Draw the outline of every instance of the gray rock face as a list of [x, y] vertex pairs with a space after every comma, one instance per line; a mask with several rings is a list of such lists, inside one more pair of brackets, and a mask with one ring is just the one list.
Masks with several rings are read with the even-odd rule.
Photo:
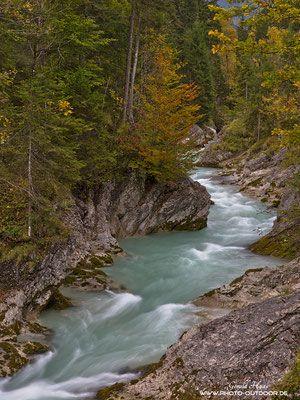
[[204, 167], [208, 167], [217, 168], [222, 167], [222, 163], [232, 158], [235, 154], [230, 151], [226, 151], [218, 149], [215, 149], [215, 145], [222, 143], [223, 139], [224, 132], [220, 131], [219, 133], [210, 138], [213, 139], [210, 143], [208, 143], [201, 155], [198, 165]]
[[87, 193], [80, 193], [75, 209], [67, 216], [68, 224], [72, 229], [77, 240], [77, 248], [81, 247], [80, 243], [84, 244], [84, 252], [95, 254], [106, 252], [116, 253], [120, 251], [118, 243], [116, 238], [120, 238], [165, 231], [186, 229], [191, 230], [197, 230], [205, 227], [210, 205], [210, 196], [204, 187], [187, 177], [173, 184], [164, 184], [153, 182], [132, 175], [120, 184], [114, 182], [94, 188]]
[[[221, 136], [205, 150], [201, 156], [200, 165], [206, 166], [219, 167], [224, 169], [216, 177], [220, 182], [237, 184], [241, 186], [241, 191], [244, 191], [268, 202], [273, 203], [287, 209], [283, 203], [279, 204], [283, 196], [286, 196], [290, 186], [290, 182], [300, 170], [299, 165], [292, 165], [285, 167], [283, 162], [286, 150], [282, 149], [271, 157], [264, 153], [260, 153], [257, 157], [249, 159], [247, 154], [241, 154], [237, 155], [230, 152], [221, 152], [213, 149], [214, 144], [221, 143], [223, 137]], [[295, 190], [291, 190], [298, 199], [293, 203], [300, 202], [300, 199]]]
[[[251, 305], [241, 310], [233, 311], [226, 316], [215, 320], [207, 324], [195, 326], [188, 331], [173, 345], [169, 348], [159, 364], [157, 369], [134, 384], [130, 384], [112, 395], [111, 399], [164, 399], [209, 399], [214, 398], [223, 399], [227, 396], [203, 394], [199, 391], [238, 391], [237, 387], [251, 388], [256, 391], [254, 384], [263, 387], [262, 391], [270, 390], [290, 368], [296, 355], [300, 338], [300, 327], [299, 308], [300, 292], [286, 296], [266, 300], [257, 304]], [[244, 393], [249, 389], [242, 389], [242, 394], [230, 396], [235, 399], [245, 398]]]
[[[151, 182], [132, 175], [121, 183], [113, 182], [103, 185], [99, 185], [90, 190], [78, 193], [75, 206], [65, 214], [65, 223], [72, 229], [72, 234], [66, 243], [53, 245], [43, 261], [32, 270], [26, 270], [27, 266], [21, 263], [3, 262], [0, 267], [0, 287], [5, 294], [0, 309], [3, 325], [8, 326], [19, 320], [20, 316], [44, 305], [48, 302], [54, 290], [59, 286], [66, 276], [68, 268], [76, 266], [77, 262], [86, 256], [92, 254], [102, 256], [106, 253], [115, 254], [121, 251], [116, 238], [180, 229], [197, 230], [205, 227], [211, 201], [208, 193], [204, 187], [187, 177], [171, 185]], [[12, 300], [14, 307], [10, 305], [10, 295], [19, 301]]]
[[202, 147], [204, 146], [211, 140], [216, 136], [216, 131], [215, 127], [207, 126], [203, 126], [205, 127], [201, 128], [197, 125], [194, 125], [190, 131], [190, 134], [188, 138], [184, 140], [184, 144], [185, 143], [189, 141], [192, 141], [196, 148], [197, 147]]
[[0, 314], [2, 317], [1, 326], [9, 326], [21, 320], [28, 313], [35, 309], [40, 309], [49, 301], [54, 289], [58, 287], [66, 275], [66, 271], [67, 263], [71, 258], [75, 248], [75, 243], [74, 239], [70, 239], [66, 244], [54, 245], [40, 264], [39, 264], [31, 271], [26, 271], [26, 266], [20, 263], [6, 262], [1, 263], [1, 267], [0, 278], [2, 293], [0, 305]]
[[300, 290], [300, 257], [297, 258], [286, 264], [280, 267], [273, 268], [267, 267], [259, 269], [248, 270], [241, 277], [237, 278], [231, 283], [214, 290], [200, 297], [193, 302], [197, 306], [219, 308], [242, 308], [248, 305], [256, 303], [269, 298], [287, 295]]
[[[86, 279], [85, 284], [98, 290], [113, 284], [98, 267], [106, 259], [112, 260], [110, 256], [121, 252], [117, 238], [178, 229], [197, 230], [206, 226], [208, 212], [211, 203], [209, 194], [204, 187], [188, 178], [183, 179], [171, 185], [151, 182], [132, 175], [123, 183], [112, 182], [96, 186], [91, 190], [78, 192], [74, 207], [64, 215], [65, 224], [70, 227], [72, 233], [66, 242], [53, 245], [42, 261], [32, 269], [28, 269], [27, 261], [18, 263], [12, 261], [2, 262], [0, 266], [0, 376], [10, 375], [26, 364], [31, 354], [45, 351], [48, 347], [41, 343], [35, 344], [28, 340], [19, 344], [18, 335], [22, 334], [29, 337], [44, 329], [40, 325], [29, 322], [35, 320], [37, 314], [49, 301], [57, 288], [71, 271], [76, 275], [79, 271]], [[90, 263], [91, 259], [96, 263], [94, 269]], [[81, 269], [75, 268], [79, 264]], [[73, 275], [67, 278], [74, 279]]]

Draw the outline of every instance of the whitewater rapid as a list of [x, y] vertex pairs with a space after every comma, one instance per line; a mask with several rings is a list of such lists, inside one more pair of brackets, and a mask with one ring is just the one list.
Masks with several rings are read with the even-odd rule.
[[125, 382], [139, 377], [138, 368], [147, 364], [158, 361], [168, 346], [176, 341], [183, 331], [205, 319], [194, 314], [199, 310], [189, 302], [207, 291], [231, 281], [248, 269], [281, 264], [282, 260], [256, 255], [247, 250], [248, 246], [262, 235], [270, 231], [276, 214], [268, 209], [266, 205], [239, 192], [239, 187], [220, 184], [210, 178], [216, 170], [207, 168], [198, 168], [191, 177], [205, 186], [210, 193], [215, 204], [211, 208], [208, 223], [208, 227], [198, 232], [172, 232], [122, 240], [120, 243], [130, 256], [116, 260], [114, 265], [106, 270], [112, 279], [119, 282], [127, 288], [129, 292], [116, 294], [109, 291], [99, 293], [65, 289], [64, 293], [74, 299], [75, 307], [60, 311], [47, 311], [42, 314], [42, 323], [53, 330], [54, 334], [51, 342], [53, 350], [42, 356], [11, 378], [0, 380], [0, 400], [25, 400], [92, 399], [99, 388], [118, 382]]

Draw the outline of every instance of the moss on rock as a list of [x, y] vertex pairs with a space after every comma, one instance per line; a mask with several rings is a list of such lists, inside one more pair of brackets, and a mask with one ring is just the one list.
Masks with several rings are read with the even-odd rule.
[[295, 361], [292, 367], [290, 372], [285, 375], [284, 376], [279, 384], [274, 387], [274, 391], [281, 392], [287, 392], [289, 396], [283, 395], [275, 395], [271, 398], [274, 400], [282, 400], [288, 398], [294, 400], [299, 399], [300, 375], [300, 349]]
[[18, 321], [13, 324], [9, 326], [1, 326], [0, 329], [0, 335], [1, 337], [6, 336], [15, 336], [19, 334], [21, 329], [21, 323]]
[[263, 270], [263, 268], [252, 268], [254, 269], [249, 269], [244, 272], [244, 274], [234, 279], [230, 284], [231, 285], [236, 284], [242, 281], [245, 275], [249, 275], [247, 274], [254, 272], [259, 272]]
[[2, 354], [2, 358], [4, 361], [4, 368], [2, 367], [0, 372], [2, 376], [6, 376], [11, 375], [16, 372], [23, 367], [30, 361], [20, 353], [14, 344], [10, 343], [12, 342], [1, 341], [0, 344], [0, 350]]
[[295, 241], [296, 239], [298, 242], [298, 239], [284, 235], [280, 235], [276, 236], [267, 235], [250, 245], [249, 248], [250, 250], [259, 254], [266, 255], [271, 255], [284, 258], [285, 257], [291, 257], [297, 254], [299, 250]]
[[103, 263], [112, 261], [112, 257], [108, 255], [109, 256], [105, 256], [105, 260], [101, 257], [96, 256], [85, 258], [81, 260], [77, 263], [76, 267], [69, 269], [69, 275], [64, 279], [64, 284], [68, 286], [85, 287], [91, 286], [95, 287], [95, 284], [101, 285], [105, 288], [109, 280], [106, 273], [99, 268], [103, 267]]
[[184, 365], [184, 359], [183, 361], [182, 357], [177, 357], [175, 361], [175, 363], [177, 366], [178, 367], [183, 367]]
[[22, 368], [34, 358], [32, 356], [47, 352], [49, 349], [49, 345], [44, 342], [50, 331], [46, 328], [37, 323], [33, 323], [24, 320], [7, 327], [3, 327], [0, 331], [0, 377], [6, 377], [12, 375]]
[[250, 182], [245, 186], [249, 187], [253, 187], [258, 186], [261, 182], [263, 178], [264, 177], [259, 177], [261, 178], [258, 178]]
[[159, 362], [146, 365], [139, 369], [139, 371], [142, 375], [140, 379], [142, 379], [151, 374], [151, 373], [155, 373], [155, 372], [158, 368], [162, 367], [163, 363], [164, 355], [161, 360]]
[[107, 254], [103, 256], [93, 255], [90, 258], [90, 263], [95, 267], [101, 267], [113, 264], [113, 259], [111, 255]]
[[109, 400], [114, 398], [114, 394], [116, 394], [121, 390], [122, 390], [125, 385], [125, 383], [115, 383], [114, 385], [101, 389], [97, 392], [96, 399], [105, 400]]
[[97, 275], [107, 276], [103, 271], [99, 270], [88, 270], [81, 268], [76, 267], [71, 269], [72, 273], [72, 275], [79, 276], [83, 278], [93, 278], [99, 276]]
[[184, 223], [181, 223], [177, 228], [176, 226], [176, 230], [182, 231], [183, 230], [189, 230], [196, 231], [201, 229], [207, 226], [207, 219], [205, 218], [198, 218], [194, 220], [192, 220], [188, 218]]
[[73, 305], [71, 300], [70, 298], [65, 296], [58, 290], [52, 295], [52, 296], [47, 306], [47, 308], [52, 308], [56, 310], [62, 310], [66, 308], [70, 307]]
[[181, 222], [177, 221], [171, 222], [166, 223], [162, 228], [162, 231], [173, 231], [171, 230], [180, 231], [196, 231], [201, 229], [207, 226], [207, 219], [205, 218], [200, 218], [194, 219], [191, 217], [186, 219], [186, 220]]
[[217, 289], [213, 289], [211, 290], [208, 292], [206, 292], [205, 295], [204, 293], [202, 297], [210, 297], [214, 295]]
[[68, 286], [81, 287], [86, 287], [90, 286], [94, 288], [99, 284], [105, 288], [107, 286], [108, 278], [105, 272], [100, 269], [113, 263], [113, 259], [111, 255], [107, 253], [103, 255], [97, 255], [93, 254], [85, 257], [80, 260], [75, 267], [69, 268], [68, 272], [69, 272], [68, 276], [64, 279], [64, 284]]
[[26, 355], [35, 355], [44, 353], [48, 351], [49, 351], [49, 347], [46, 343], [36, 342], [28, 342], [24, 345], [23, 350]]
[[71, 285], [75, 283], [76, 281], [77, 283], [77, 277], [69, 275], [65, 278], [64, 283], [64, 284], [68, 286], [69, 285]]
[[79, 268], [88, 269], [100, 268], [113, 264], [113, 259], [111, 255], [109, 254], [102, 255], [98, 255], [92, 254], [93, 255], [89, 255], [82, 259], [77, 263], [77, 267]]

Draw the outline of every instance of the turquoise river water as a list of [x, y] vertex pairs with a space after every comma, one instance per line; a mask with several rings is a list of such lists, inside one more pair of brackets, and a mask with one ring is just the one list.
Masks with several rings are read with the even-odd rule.
[[42, 323], [53, 330], [52, 346], [53, 350], [42, 356], [11, 378], [0, 380], [0, 400], [23, 400], [92, 399], [97, 389], [117, 382], [126, 381], [136, 378], [138, 367], [157, 361], [169, 345], [176, 341], [182, 332], [203, 319], [194, 314], [198, 309], [189, 302], [211, 289], [230, 282], [249, 268], [258, 268], [266, 265], [275, 266], [281, 263], [279, 259], [254, 255], [246, 247], [271, 229], [275, 216], [273, 211], [267, 210], [267, 206], [239, 192], [239, 187], [220, 184], [209, 178], [217, 171], [207, 168], [199, 168], [193, 173], [192, 178], [204, 185], [210, 193], [215, 204], [211, 208], [207, 228], [197, 232], [171, 232], [121, 240], [121, 247], [128, 252], [129, 256], [116, 261], [112, 267], [105, 269], [111, 278], [123, 284], [130, 292], [115, 294], [109, 291], [101, 292], [85, 292], [65, 289], [64, 293], [73, 298], [77, 306], [61, 311], [47, 311], [42, 314]]

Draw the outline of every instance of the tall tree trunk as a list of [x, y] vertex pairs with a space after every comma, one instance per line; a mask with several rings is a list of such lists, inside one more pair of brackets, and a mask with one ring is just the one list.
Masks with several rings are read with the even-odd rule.
[[102, 110], [101, 110], [103, 113], [106, 98], [110, 82], [110, 78], [109, 76], [107, 83], [103, 99], [102, 106]]
[[248, 82], [246, 82], [245, 93], [245, 111], [247, 114], [248, 108]]
[[33, 82], [35, 78], [37, 64], [36, 51], [34, 57], [32, 68], [32, 75], [30, 83], [30, 87], [29, 114], [30, 115], [28, 137], [28, 166], [27, 164], [28, 174], [27, 178], [28, 180], [28, 237], [31, 238], [32, 234], [32, 204], [33, 190], [32, 167], [32, 139], [33, 129], [32, 124], [33, 102]]
[[140, 27], [141, 23], [142, 7], [140, 7], [137, 26], [136, 39], [135, 52], [134, 57], [134, 61], [132, 71], [130, 87], [129, 95], [128, 108], [129, 119], [130, 125], [134, 123], [133, 109], [134, 97], [134, 87], [136, 75], [138, 60], [139, 53], [140, 39]]
[[133, 2], [132, 6], [130, 22], [130, 28], [129, 45], [127, 59], [126, 73], [126, 77], [124, 95], [124, 102], [123, 109], [122, 124], [125, 124], [127, 117], [128, 100], [129, 92], [130, 76], [131, 68], [132, 56], [133, 42], [134, 30], [135, 12], [136, 2]]
[[261, 117], [262, 99], [262, 78], [263, 74], [262, 67], [262, 63], [263, 62], [259, 61], [259, 69], [260, 75], [259, 73], [260, 79], [260, 83], [258, 97], [258, 110], [257, 129], [257, 141], [261, 140], [260, 139], [261, 133]]
[[[145, 46], [141, 56], [141, 74], [140, 91], [142, 95], [144, 94], [145, 90], [145, 84], [148, 71], [147, 69], [147, 65], [148, 55], [147, 46]], [[145, 37], [147, 37], [148, 33], [148, 29], [146, 24], [145, 29]], [[139, 111], [140, 109], [141, 102], [140, 99], [140, 95], [138, 99], [139, 105]]]
[[32, 234], [32, 198], [31, 200], [32, 192], [32, 136], [31, 127], [30, 129], [29, 135], [28, 152], [28, 193], [29, 197], [28, 202], [28, 237], [31, 238]]
[[261, 140], [260, 139], [261, 129], [261, 116], [260, 107], [259, 105], [258, 113], [258, 117], [257, 132], [257, 141]]

